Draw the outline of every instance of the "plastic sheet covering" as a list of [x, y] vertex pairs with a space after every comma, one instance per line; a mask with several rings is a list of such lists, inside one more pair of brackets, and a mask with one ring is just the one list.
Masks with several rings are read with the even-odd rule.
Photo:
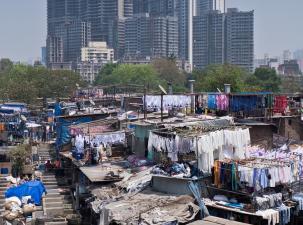
[[[110, 203], [106, 205], [102, 208], [100, 219], [100, 224], [107, 225], [111, 223], [124, 224], [139, 224], [140, 217], [144, 214], [146, 215], [145, 220], [145, 224], [149, 224], [151, 220], [153, 223], [151, 224], [164, 224], [166, 220], [171, 221], [172, 217], [181, 221], [189, 221], [193, 217], [199, 212], [199, 207], [193, 204], [194, 200], [191, 196], [181, 196], [177, 197], [147, 190], [138, 194], [127, 199], [115, 202]], [[161, 221], [157, 221], [160, 217], [155, 214], [155, 210], [153, 214], [152, 211], [158, 208], [162, 213], [165, 212], [165, 215], [170, 215], [165, 219], [161, 219]], [[185, 210], [187, 207], [183, 208], [186, 204], [188, 205], [187, 209], [193, 209], [191, 214]], [[178, 211], [175, 209], [179, 209]]]
[[181, 198], [176, 201], [169, 204], [163, 207], [157, 207], [145, 213], [141, 214], [141, 218], [140, 225], [159, 225], [177, 222], [177, 224], [181, 224], [179, 223], [185, 224], [194, 220], [199, 211], [199, 207], [193, 203], [192, 202], [188, 202], [188, 198]]
[[92, 120], [91, 118], [87, 117], [82, 117], [84, 118], [79, 118], [72, 120], [67, 120], [60, 118], [57, 124], [56, 125], [56, 129], [57, 137], [56, 144], [57, 150], [62, 146], [71, 142], [71, 136], [69, 126], [72, 125], [76, 125], [82, 123], [91, 122]]
[[248, 113], [252, 111], [257, 109], [258, 108], [258, 104], [260, 104], [260, 102], [258, 102], [258, 97], [256, 96], [233, 96], [231, 99], [231, 105], [230, 105], [232, 112], [237, 112], [242, 111]]
[[201, 210], [201, 219], [210, 215], [208, 210], [203, 201], [202, 200], [201, 195], [201, 191], [198, 184], [193, 182], [194, 181], [190, 181], [189, 184], [189, 188], [192, 192], [198, 203]]
[[36, 205], [41, 205], [41, 201], [43, 193], [47, 192], [42, 182], [40, 181], [30, 181], [19, 186], [10, 188], [5, 192], [5, 198], [16, 197], [18, 197], [21, 201], [24, 196], [31, 196], [32, 199]]

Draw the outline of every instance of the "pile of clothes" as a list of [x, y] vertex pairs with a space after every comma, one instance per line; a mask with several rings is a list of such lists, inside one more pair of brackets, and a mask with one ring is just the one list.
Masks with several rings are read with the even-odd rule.
[[130, 155], [127, 159], [128, 163], [129, 161], [130, 167], [137, 167], [148, 166], [153, 164], [152, 162], [144, 158], [141, 158], [135, 155]]
[[175, 162], [171, 164], [160, 164], [154, 167], [151, 172], [153, 174], [168, 176], [182, 178], [195, 178], [199, 177], [203, 175], [198, 169], [189, 164], [185, 163], [177, 163]]
[[35, 210], [36, 212], [36, 207], [30, 196], [24, 196], [21, 201], [18, 197], [14, 197], [6, 198], [5, 201], [5, 205], [4, 203], [5, 208], [5, 212], [3, 214], [3, 218], [7, 221], [9, 222], [18, 221], [16, 220], [21, 221], [25, 220], [25, 217], [30, 216]]
[[281, 206], [283, 202], [282, 201], [282, 193], [276, 193], [274, 194], [264, 195], [261, 197], [255, 197], [253, 200], [254, 208], [258, 210], [266, 210], [272, 208], [280, 207]]

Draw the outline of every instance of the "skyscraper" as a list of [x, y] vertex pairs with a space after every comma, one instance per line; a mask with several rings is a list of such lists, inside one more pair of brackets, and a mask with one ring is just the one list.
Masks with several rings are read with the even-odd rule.
[[196, 0], [196, 4], [197, 10], [196, 8], [197, 16], [201, 15], [210, 11], [218, 11], [224, 14], [226, 5], [225, 0]]
[[223, 64], [225, 60], [225, 48], [224, 44], [225, 32], [225, 14], [221, 13], [218, 11], [211, 11], [194, 18], [194, 46], [193, 57], [194, 67], [202, 69], [206, 67], [207, 65], [212, 64]]
[[197, 68], [202, 69], [211, 64], [219, 64], [228, 63], [239, 66], [251, 72], [253, 71], [253, 66], [254, 62], [253, 58], [254, 54], [254, 25], [253, 27], [254, 16], [253, 11], [249, 12], [241, 12], [236, 9], [228, 9], [228, 13], [222, 13], [219, 11], [209, 11], [202, 14], [200, 16], [194, 17], [194, 53], [193, 51], [194, 59], [194, 67]]
[[89, 41], [105, 41], [112, 47], [120, 25], [118, 27], [119, 20], [133, 15], [133, 0], [48, 0], [47, 10], [48, 14], [47, 20], [48, 24], [48, 37], [57, 37], [62, 38], [64, 62], [72, 62], [74, 63], [79, 59], [80, 49], [86, 46]]
[[195, 5], [193, 4], [193, 0], [178, 0], [177, 5], [177, 15], [178, 19], [179, 39], [179, 59], [183, 60], [184, 61], [188, 61], [191, 66], [193, 65], [193, 58], [192, 60], [193, 55], [192, 51], [193, 47], [193, 16], [195, 11], [196, 13]]
[[170, 16], [162, 17], [152, 17], [147, 13], [143, 14], [138, 14], [134, 15], [134, 17], [126, 19], [125, 24], [125, 58], [155, 58], [168, 57], [173, 55], [177, 57], [178, 55], [178, 20], [174, 17], [168, 17]]
[[75, 64], [78, 59], [80, 58], [81, 48], [86, 46], [91, 39], [91, 24], [88, 22], [84, 22], [81, 18], [82, 14], [81, 9], [81, 0], [48, 0], [47, 5], [47, 12], [48, 34], [47, 47], [48, 63], [55, 63], [70, 62]]
[[237, 65], [245, 69], [250, 72], [253, 72], [254, 52], [254, 11], [243, 12], [236, 9], [228, 9], [226, 15], [226, 62], [232, 64]]

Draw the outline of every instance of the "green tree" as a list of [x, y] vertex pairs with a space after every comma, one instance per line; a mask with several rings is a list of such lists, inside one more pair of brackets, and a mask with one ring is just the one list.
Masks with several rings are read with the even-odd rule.
[[150, 65], [141, 65], [123, 64], [119, 64], [118, 66], [114, 68], [111, 74], [107, 74], [99, 79], [98, 84], [104, 85], [119, 84], [128, 84], [147, 85], [151, 88], [156, 88], [157, 85], [161, 83], [163, 85], [164, 81], [160, 79], [155, 69]]
[[2, 58], [1, 60], [0, 58], [0, 73], [4, 72], [8, 72], [13, 66], [13, 62], [11, 60], [6, 58]]
[[279, 76], [276, 73], [275, 69], [267, 68], [257, 68], [252, 76], [247, 80], [247, 84], [250, 86], [258, 87], [261, 91], [266, 91], [279, 92], [280, 90], [281, 80]]
[[231, 92], [239, 92], [245, 90], [245, 79], [247, 78], [248, 74], [243, 70], [239, 67], [233, 65], [227, 64], [223, 65], [209, 65], [206, 69], [202, 70], [197, 70], [192, 73], [192, 78], [196, 80], [196, 90], [206, 92], [217, 92], [219, 88], [222, 92], [224, 89], [224, 84], [231, 84]]
[[8, 154], [11, 160], [12, 164], [12, 170], [13, 170], [15, 175], [19, 176], [23, 174], [23, 170], [25, 165], [25, 162], [27, 158], [31, 157], [31, 147], [28, 145], [21, 145], [19, 146], [18, 146], [9, 152], [9, 154]]
[[111, 76], [114, 70], [114, 69], [118, 67], [118, 64], [110, 63], [109, 63], [105, 65], [101, 70], [97, 76], [95, 80], [95, 85], [102, 85], [103, 79], [107, 79], [110, 75]]
[[183, 91], [185, 90], [186, 76], [182, 71], [180, 71], [176, 64], [175, 60], [172, 58], [168, 58], [170, 59], [157, 59], [152, 62], [152, 65], [158, 73], [159, 77], [167, 82], [171, 82], [174, 87], [175, 91]]
[[20, 65], [15, 65], [7, 72], [3, 73], [0, 77], [0, 97], [3, 99], [8, 99], [20, 101], [28, 103], [34, 103], [38, 98], [49, 97], [67, 97], [71, 95], [76, 89], [76, 83], [82, 86], [85, 86], [85, 83], [81, 80], [79, 75], [71, 71], [52, 71], [45, 68], [41, 66], [36, 66], [36, 67], [19, 64]]

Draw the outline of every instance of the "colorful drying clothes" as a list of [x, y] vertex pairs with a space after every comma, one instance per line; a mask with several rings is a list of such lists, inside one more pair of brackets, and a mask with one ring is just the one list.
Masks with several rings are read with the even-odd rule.
[[235, 191], [237, 191], [239, 188], [239, 177], [237, 169], [237, 164], [233, 162], [231, 163], [226, 163], [216, 160], [213, 172], [214, 182], [215, 185], [221, 188], [229, 189]]
[[229, 104], [229, 99], [227, 95], [223, 94], [209, 94], [207, 97], [208, 105], [208, 109], [217, 110], [228, 110]]
[[287, 97], [285, 96], [275, 96], [274, 103], [274, 113], [285, 113], [285, 109], [287, 108], [288, 104]]

